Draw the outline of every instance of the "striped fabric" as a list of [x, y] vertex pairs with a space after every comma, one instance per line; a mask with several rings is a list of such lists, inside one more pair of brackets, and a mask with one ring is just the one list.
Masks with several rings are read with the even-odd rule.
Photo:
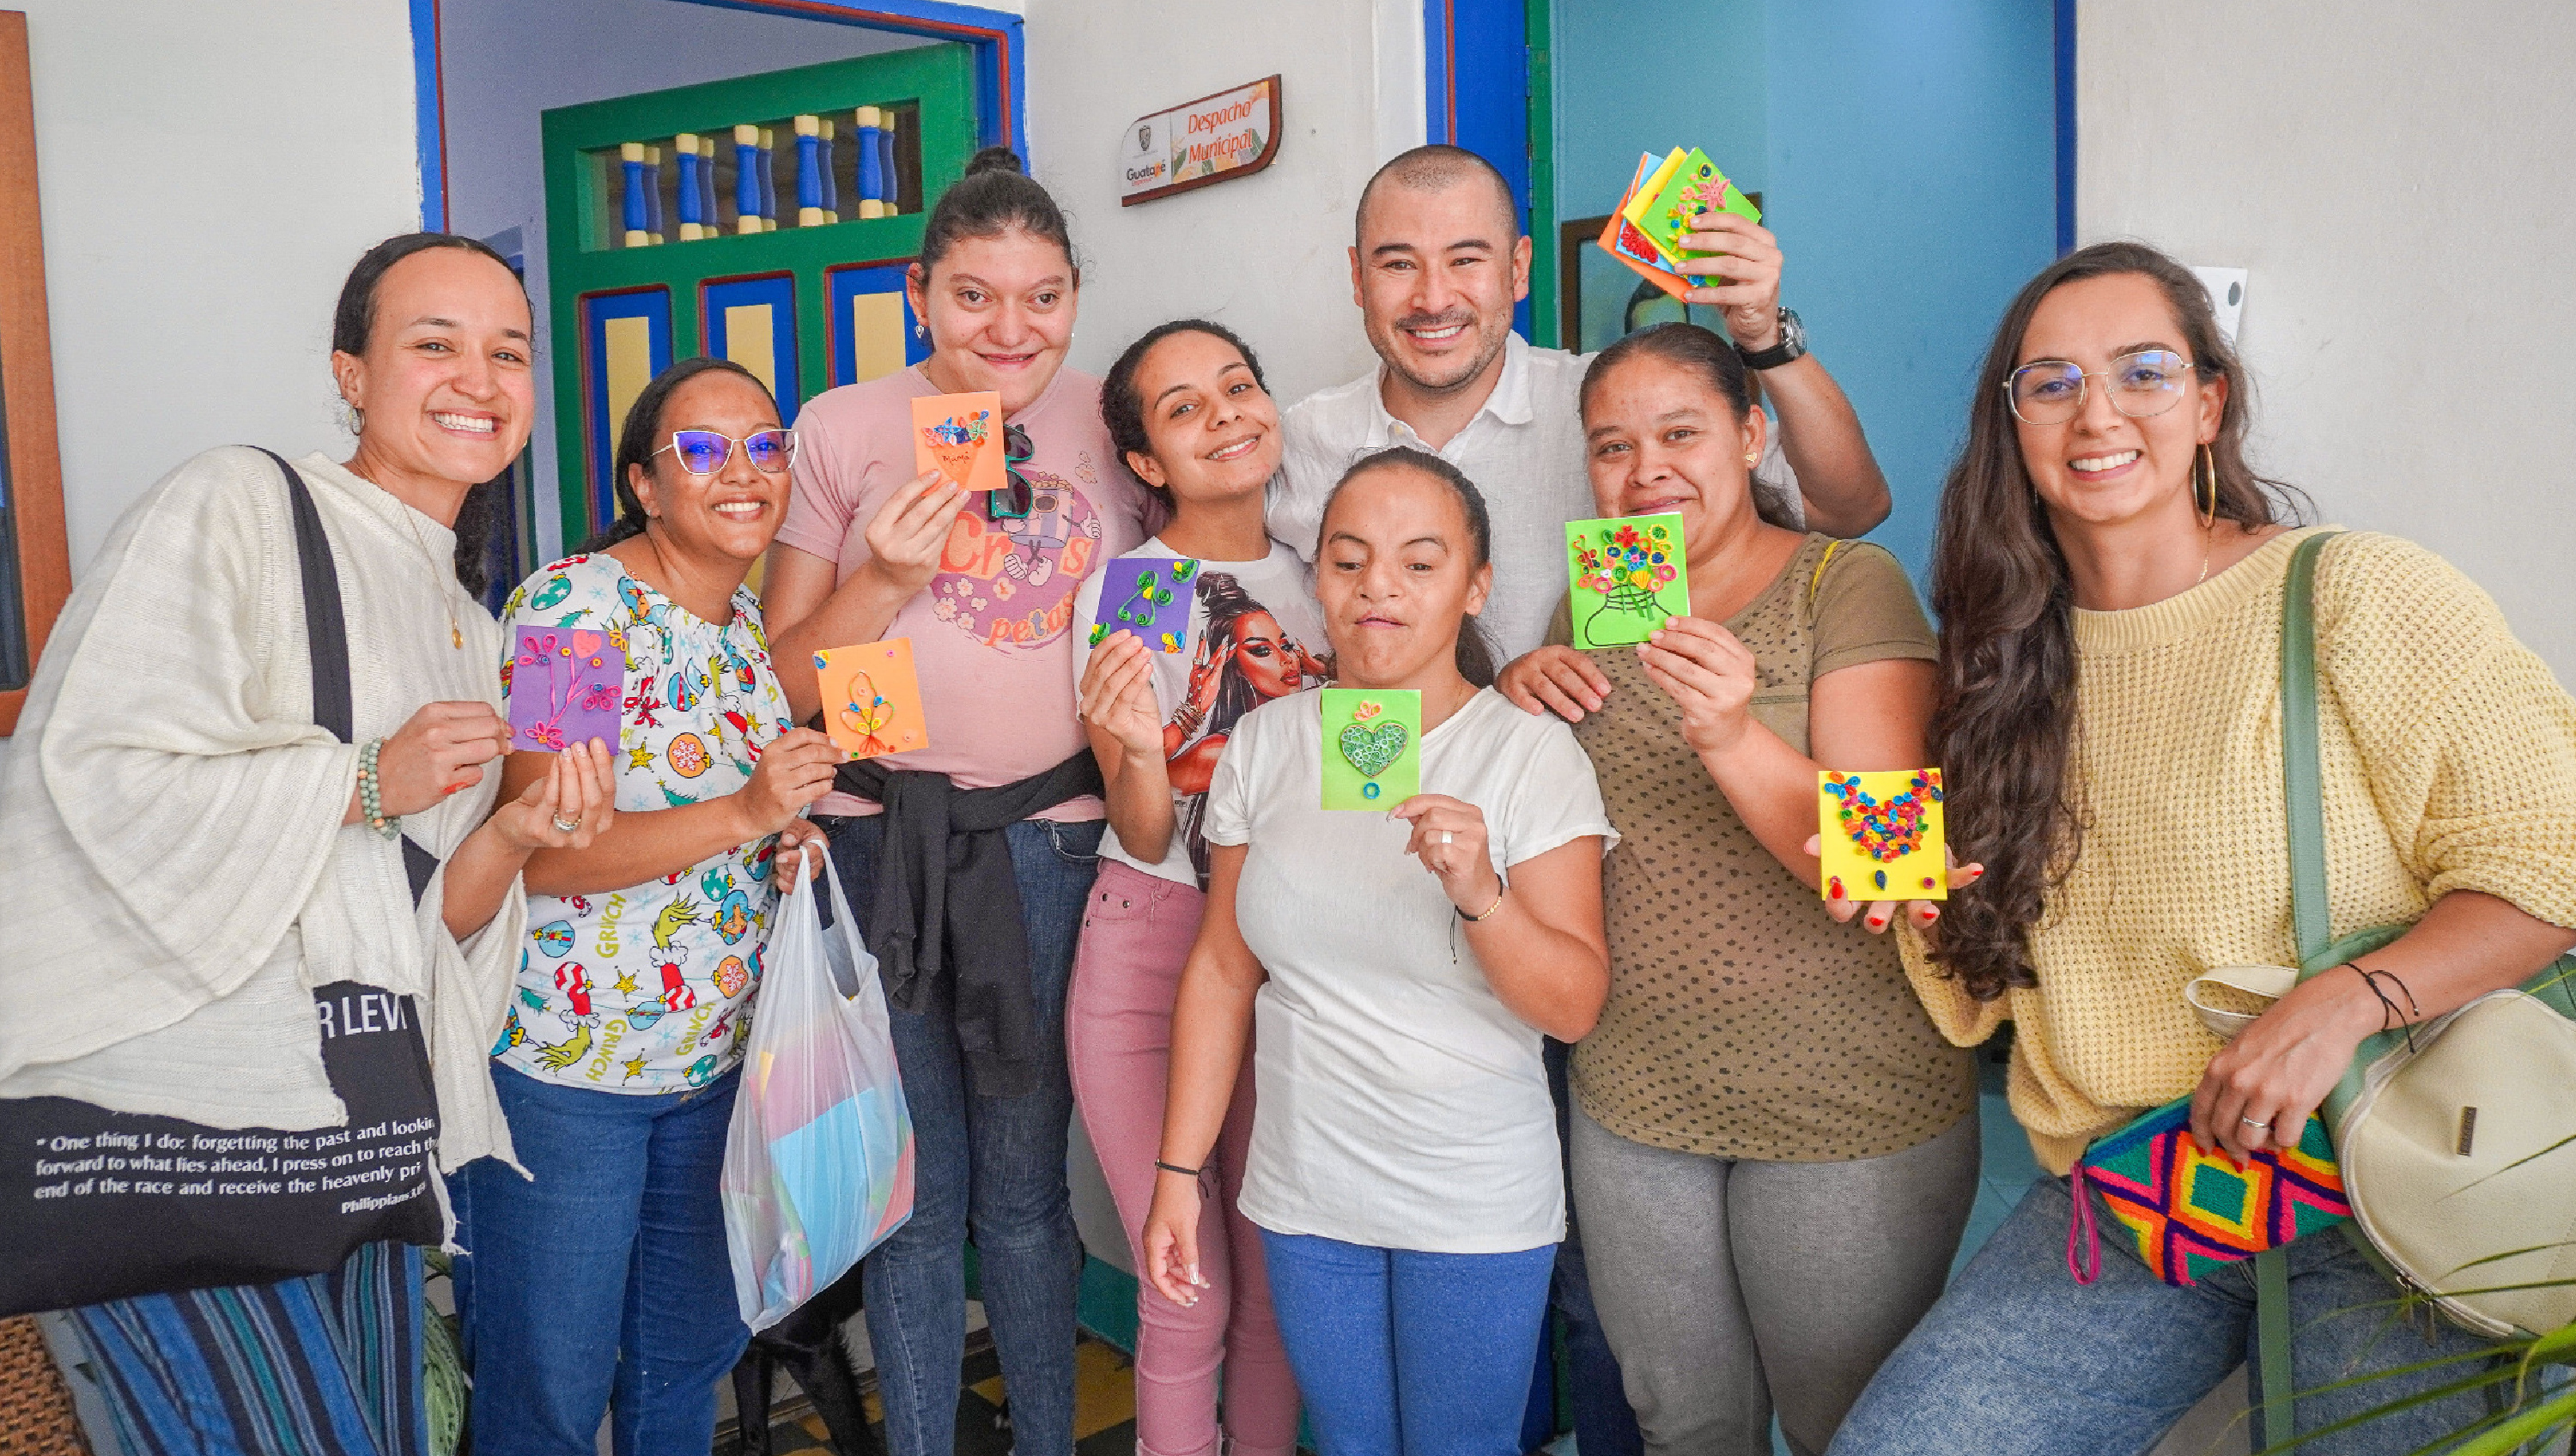
[[382, 1242], [363, 1245], [335, 1272], [262, 1285], [217, 1287], [109, 1302], [71, 1311], [97, 1370], [121, 1441], [130, 1456], [427, 1456], [427, 1433], [422, 1392], [422, 1261], [417, 1247]]

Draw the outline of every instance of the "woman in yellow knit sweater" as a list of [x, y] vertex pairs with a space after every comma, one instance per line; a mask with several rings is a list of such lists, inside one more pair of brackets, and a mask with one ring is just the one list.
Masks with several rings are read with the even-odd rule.
[[[2229, 1044], [2209, 1035], [2181, 997], [2188, 980], [2220, 965], [2294, 965], [2277, 682], [2284, 577], [2298, 541], [2241, 455], [2249, 424], [2246, 382], [2193, 275], [2153, 248], [2124, 242], [2080, 250], [2040, 273], [2007, 310], [1974, 395], [1967, 446], [1944, 488], [1932, 586], [1945, 634], [1933, 739], [1948, 781], [1950, 840], [1967, 865], [1940, 916], [1918, 903], [1904, 925], [1906, 968], [1942, 1033], [1965, 1045], [2016, 1023], [2009, 1099], [2048, 1172], [1878, 1375], [1831, 1448], [1833, 1454], [2142, 1452], [2251, 1350], [2252, 1265], [2233, 1264], [2187, 1288], [2162, 1284], [2124, 1240], [2105, 1236], [2099, 1282], [2080, 1287], [2069, 1274], [2070, 1168], [2089, 1142], [2153, 1107], [2190, 1094], [2195, 1136], [2234, 1153], [2291, 1144], [2367, 1035], [2523, 981], [2576, 938], [2576, 707], [2478, 588], [2432, 554], [2389, 536], [2346, 534], [2325, 545], [2315, 580], [2322, 772], [2334, 932], [2413, 921], [2395, 943], [2301, 984]], [[2467, 1333], [2390, 1328], [2395, 1289], [2338, 1233], [2290, 1244], [2295, 1370], [2254, 1375], [2293, 1384], [2302, 1433], [2455, 1378], [2456, 1366], [2329, 1392], [2323, 1386], [2477, 1348]], [[2484, 1414], [2475, 1394], [2426, 1404], [2307, 1444], [2316, 1454], [2407, 1452]]]

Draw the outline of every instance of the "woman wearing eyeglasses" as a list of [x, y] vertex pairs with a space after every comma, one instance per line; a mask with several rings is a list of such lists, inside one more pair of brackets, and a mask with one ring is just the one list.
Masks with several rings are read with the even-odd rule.
[[[953, 1445], [965, 1325], [964, 1248], [971, 1218], [985, 1308], [997, 1342], [1018, 1449], [1033, 1453], [1071, 1450], [1076, 1296], [1081, 1257], [1064, 1169], [1073, 1103], [1062, 1026], [1070, 968], [1103, 828], [1102, 778], [1074, 713], [1074, 593], [1085, 579], [1144, 539], [1147, 496], [1113, 449], [1100, 417], [1100, 381], [1066, 367], [1080, 280], [1063, 214], [1006, 149], [988, 149], [929, 211], [907, 295], [929, 353], [917, 366], [817, 396], [801, 413], [795, 490], [764, 589], [778, 631], [780, 675], [799, 723], [846, 706], [817, 700], [816, 651], [884, 639], [909, 638], [926, 714], [928, 747], [843, 766], [835, 793], [816, 807], [870, 947], [881, 959], [917, 1150], [914, 1216], [864, 1262], [863, 1294], [893, 1456], [944, 1454]], [[988, 495], [918, 471], [910, 406], [921, 396], [997, 391], [1012, 484]]]
[[[2195, 276], [2152, 247], [2117, 242], [2070, 253], [2029, 283], [2007, 309], [1974, 394], [1966, 446], [1945, 485], [1931, 587], [1943, 634], [1932, 738], [1960, 872], [1937, 920], [1919, 903], [1905, 920], [1906, 967], [1937, 1027], [1961, 1045], [2015, 1022], [2010, 1102], [2046, 1172], [1880, 1371], [1829, 1448], [1833, 1456], [1974, 1451], [2002, 1456], [2142, 1451], [2252, 1352], [2256, 1400], [2293, 1392], [2302, 1450], [2333, 1456], [2430, 1450], [2487, 1413], [2481, 1392], [2432, 1393], [2475, 1370], [2480, 1343], [2458, 1327], [2395, 1318], [2402, 1293], [2337, 1229], [2286, 1245], [2292, 1369], [2266, 1368], [2255, 1347], [2253, 1263], [2219, 1262], [2187, 1287], [2161, 1281], [2092, 1187], [2065, 1176], [2091, 1143], [2150, 1109], [2189, 1096], [2193, 1139], [2233, 1157], [2293, 1147], [2365, 1037], [2522, 981], [2575, 942], [2576, 860], [2562, 826], [2576, 816], [2576, 707], [2477, 587], [2431, 553], [2389, 536], [2349, 532], [2324, 544], [2313, 575], [2321, 789], [2332, 934], [2411, 921], [2401, 938], [2306, 980], [2222, 1044], [2182, 999], [2195, 975], [2222, 966], [2296, 966], [2278, 686], [2284, 593], [2294, 551], [2317, 532], [2282, 525], [2275, 490], [2246, 465], [2247, 385]], [[2412, 1397], [2424, 1403], [2337, 1431], [2333, 1423]], [[2257, 1446], [2293, 1435], [2257, 1428]]]
[[[590, 1456], [604, 1409], [614, 1414], [617, 1456], [705, 1456], [713, 1437], [716, 1387], [748, 1340], [733, 1289], [718, 1179], [771, 909], [817, 829], [797, 816], [826, 790], [840, 753], [821, 733], [791, 726], [754, 597], [742, 584], [784, 519], [795, 444], [766, 388], [738, 364], [699, 357], [673, 366], [640, 392], [622, 428], [616, 460], [621, 517], [596, 543], [528, 578], [506, 602], [502, 642], [514, 650], [520, 628], [541, 628], [565, 651], [624, 655], [615, 756], [618, 817], [587, 849], [539, 852], [524, 871], [530, 909], [513, 1002], [493, 1053], [495, 1083], [525, 1175], [492, 1159], [470, 1165], [450, 1186], [460, 1224], [459, 1303], [475, 1378], [471, 1444], [486, 1456]], [[542, 691], [548, 669], [542, 653], [515, 653], [502, 666], [504, 696]], [[504, 792], [543, 773], [552, 754], [519, 750], [505, 760]]]

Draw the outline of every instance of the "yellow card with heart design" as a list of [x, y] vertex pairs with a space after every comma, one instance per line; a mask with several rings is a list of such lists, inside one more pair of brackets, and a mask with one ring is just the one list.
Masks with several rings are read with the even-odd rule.
[[1826, 897], [1858, 900], [1947, 899], [1941, 769], [1819, 773], [1820, 891]]
[[1419, 793], [1422, 704], [1420, 691], [1325, 688], [1319, 692], [1322, 733], [1322, 773], [1321, 808], [1328, 810], [1388, 810]]

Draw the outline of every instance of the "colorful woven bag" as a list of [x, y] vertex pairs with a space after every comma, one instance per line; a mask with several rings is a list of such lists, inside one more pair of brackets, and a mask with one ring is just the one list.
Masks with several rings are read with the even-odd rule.
[[2296, 1149], [2263, 1151], [2244, 1161], [2200, 1146], [2190, 1131], [2190, 1097], [2184, 1097], [2148, 1113], [2090, 1146], [2073, 1173], [2075, 1218], [2069, 1229], [2068, 1265], [2078, 1283], [2090, 1284], [2100, 1275], [2100, 1249], [2086, 1184], [2101, 1192], [2106, 1208], [2135, 1238], [2141, 1259], [2167, 1283], [2188, 1288], [2218, 1265], [2243, 1260], [2345, 1221], [2350, 1215], [2332, 1143], [2321, 1117], [2311, 1115]]

